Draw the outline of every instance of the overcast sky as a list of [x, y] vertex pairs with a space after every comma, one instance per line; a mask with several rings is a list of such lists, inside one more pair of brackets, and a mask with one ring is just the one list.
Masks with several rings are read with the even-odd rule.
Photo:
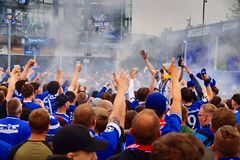
[[[133, 33], [143, 34], [160, 35], [164, 28], [170, 27], [174, 30], [184, 29], [186, 25], [186, 19], [191, 17], [192, 21], [192, 25], [202, 24], [202, 8], [203, 0], [133, 0]], [[232, 13], [228, 10], [231, 8], [232, 4], [235, 0], [208, 0], [207, 5], [206, 3], [205, 22], [208, 24], [218, 22], [222, 20], [227, 20], [226, 15]]]

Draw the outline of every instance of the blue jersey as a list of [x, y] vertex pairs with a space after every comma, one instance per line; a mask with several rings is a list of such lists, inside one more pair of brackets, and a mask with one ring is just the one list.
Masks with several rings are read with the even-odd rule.
[[14, 117], [7, 117], [5, 118], [0, 120], [0, 140], [2, 140], [8, 143], [13, 146], [22, 142], [23, 141], [28, 139], [31, 133], [30, 126], [29, 128], [28, 122], [18, 119], [20, 118]]
[[126, 147], [127, 147], [133, 144], [134, 144], [134, 139], [133, 134], [132, 136], [129, 132], [126, 136], [125, 148]]
[[43, 101], [44, 98], [48, 96], [48, 95], [49, 94], [47, 90], [46, 92], [44, 92], [35, 96], [35, 99], [39, 99]]
[[204, 99], [199, 101], [193, 102], [191, 106], [187, 106], [188, 110], [188, 117], [187, 126], [192, 129], [195, 130], [199, 130], [201, 129], [200, 124], [198, 117], [198, 113], [201, 107], [201, 105], [208, 103], [208, 101], [205, 97]]
[[210, 129], [210, 125], [207, 125], [203, 127], [202, 128], [201, 130], [197, 130], [195, 134], [193, 135], [200, 140], [205, 146], [206, 147], [210, 147], [213, 143], [214, 138], [214, 134], [212, 133]]
[[32, 102], [23, 102], [23, 105], [31, 110], [31, 111], [35, 109], [42, 108], [39, 104]]
[[166, 125], [162, 125], [160, 124], [161, 135], [164, 135], [171, 132], [180, 132], [181, 128], [181, 124], [182, 118], [176, 113], [172, 113], [174, 114], [169, 115], [171, 116], [165, 115], [164, 119], [166, 123], [164, 124]]
[[240, 158], [236, 157], [233, 157], [229, 158], [218, 158], [218, 160], [240, 160]]
[[108, 124], [104, 132], [100, 133], [99, 135], [95, 134], [92, 130], [91, 132], [94, 136], [96, 139], [101, 140], [107, 141], [109, 143], [107, 147], [104, 151], [100, 152], [97, 152], [97, 154], [98, 160], [105, 160], [111, 156], [113, 156], [120, 137], [121, 135], [121, 130], [119, 126], [115, 123], [112, 122]]
[[53, 95], [49, 94], [48, 95], [48, 96], [43, 99], [44, 105], [50, 114], [55, 113], [57, 110], [56, 103], [55, 105], [55, 100], [58, 95], [58, 94]]
[[57, 112], [52, 115], [57, 118], [59, 116], [63, 118], [63, 120], [67, 123], [65, 124], [70, 124], [70, 118], [67, 114], [61, 113], [60, 113]]
[[21, 101], [23, 101], [23, 97], [21, 93], [20, 93], [16, 90], [14, 90], [13, 97], [17, 98]]
[[8, 157], [10, 153], [12, 146], [9, 144], [5, 142], [0, 140], [0, 159], [3, 160], [7, 160]]
[[240, 111], [235, 111], [236, 120], [237, 124], [240, 124]]
[[53, 137], [55, 134], [61, 127], [59, 123], [57, 118], [52, 115], [50, 115], [50, 124], [49, 129], [46, 135], [46, 139], [48, 142], [52, 142]]
[[66, 112], [70, 119], [70, 122], [74, 121], [73, 120], [73, 113], [76, 108], [76, 106], [74, 105], [69, 105], [68, 110], [67, 108], [67, 112]]

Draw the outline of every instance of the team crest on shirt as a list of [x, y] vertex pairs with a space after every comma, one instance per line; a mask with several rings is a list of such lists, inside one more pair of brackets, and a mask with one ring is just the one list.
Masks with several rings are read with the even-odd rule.
[[5, 125], [4, 124], [0, 124], [0, 133], [12, 134], [13, 133], [18, 133], [18, 131], [19, 125], [13, 125], [9, 124]]
[[113, 132], [114, 130], [114, 128], [110, 126], [106, 128], [105, 131], [106, 132]]
[[94, 134], [90, 131], [89, 130], [89, 135], [93, 138], [94, 138]]

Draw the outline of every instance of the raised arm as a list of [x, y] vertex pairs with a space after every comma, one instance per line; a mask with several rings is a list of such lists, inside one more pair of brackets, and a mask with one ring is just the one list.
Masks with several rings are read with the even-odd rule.
[[61, 69], [58, 69], [55, 76], [55, 80], [58, 82], [60, 83], [58, 84], [61, 84], [61, 80], [62, 76], [63, 73]]
[[156, 75], [157, 73], [157, 72], [152, 65], [148, 59], [147, 54], [143, 49], [142, 51], [141, 49], [140, 54], [145, 62], [148, 68], [152, 75]]
[[190, 70], [189, 67], [185, 66], [184, 67], [188, 74], [191, 80], [195, 82], [195, 88], [199, 98], [202, 99], [204, 94], [203, 94], [201, 85], [200, 84], [196, 78]]
[[35, 60], [31, 59], [30, 59], [25, 66], [25, 67], [21, 75], [20, 80], [25, 80], [27, 77], [27, 75], [30, 69], [36, 62]]
[[118, 91], [115, 99], [114, 104], [113, 110], [109, 118], [109, 122], [114, 122], [120, 124], [120, 126], [124, 128], [125, 119], [126, 109], [125, 99], [125, 95], [124, 95], [128, 88], [129, 82], [129, 80], [127, 74], [125, 72], [121, 71], [117, 76], [116, 74], [116, 82], [118, 87]]
[[153, 93], [154, 92], [155, 84], [155, 76], [152, 76], [150, 83], [149, 90], [150, 88], [150, 93]]
[[20, 68], [14, 68], [10, 74], [9, 83], [8, 90], [6, 98], [7, 102], [8, 101], [12, 98], [15, 88], [15, 83], [17, 82], [18, 78], [18, 77], [20, 74]]
[[175, 113], [176, 113], [181, 117], [182, 117], [181, 104], [181, 97], [180, 86], [178, 78], [178, 69], [175, 65], [175, 59], [173, 58], [171, 62], [171, 64], [167, 71], [171, 76], [172, 80], [172, 100], [173, 100], [170, 110], [170, 114]]
[[82, 65], [81, 64], [77, 64], [75, 69], [72, 81], [68, 89], [70, 91], [74, 91], [77, 84], [77, 79], [78, 81], [79, 74], [82, 68]]
[[181, 68], [179, 76], [179, 81], [180, 83], [183, 78], [184, 70], [184, 66], [181, 66]]
[[210, 84], [210, 78], [206, 73], [203, 77], [205, 88], [206, 86], [207, 97], [206, 97], [208, 100], [209, 103], [213, 98], [213, 94]]
[[134, 80], [137, 73], [138, 72], [137, 69], [133, 68], [132, 68], [130, 72], [130, 80], [128, 89], [129, 101], [131, 102], [135, 101], [134, 86]]

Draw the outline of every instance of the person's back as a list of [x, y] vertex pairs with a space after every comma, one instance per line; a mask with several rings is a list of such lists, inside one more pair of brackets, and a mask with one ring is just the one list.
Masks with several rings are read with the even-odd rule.
[[75, 111], [74, 112], [74, 119], [73, 123], [76, 124], [80, 124], [85, 126], [90, 129], [91, 134], [97, 139], [100, 140], [104, 140], [108, 142], [109, 143], [107, 147], [104, 151], [98, 152], [97, 153], [98, 159], [102, 160], [106, 159], [114, 154], [115, 149], [117, 145], [119, 138], [121, 135], [121, 130], [117, 123], [113, 122], [108, 122], [105, 131], [99, 134], [95, 133], [93, 129], [94, 127], [95, 129], [96, 117], [96, 115], [93, 109], [90, 104], [85, 103], [77, 107]]
[[44, 105], [47, 109], [50, 114], [55, 113], [57, 110], [57, 108], [55, 104], [55, 100], [58, 95], [59, 94], [57, 94], [60, 87], [59, 83], [56, 81], [51, 81], [47, 86], [48, 94], [49, 92], [48, 96], [47, 96], [43, 99]]
[[152, 146], [152, 151], [151, 160], [201, 160], [204, 154], [204, 147], [200, 141], [192, 135], [191, 134], [179, 133], [170, 133], [155, 141]]
[[30, 84], [27, 84], [23, 85], [23, 86], [21, 90], [22, 96], [24, 97], [23, 102], [24, 106], [29, 108], [31, 111], [38, 108], [40, 108], [42, 107], [38, 104], [34, 102], [33, 101], [35, 96], [34, 93], [34, 87]]
[[13, 147], [11, 145], [1, 140], [0, 141], [0, 159], [3, 160], [7, 160], [8, 157], [11, 149]]
[[4, 118], [5, 119], [0, 119], [0, 140], [2, 140], [8, 143], [13, 146], [18, 144], [25, 140], [27, 140], [30, 135], [30, 129], [28, 123], [19, 119], [20, 116], [22, 111], [22, 107], [21, 103], [17, 98], [13, 98], [7, 103], [7, 107], [8, 117]]
[[53, 155], [52, 150], [51, 152], [50, 145], [46, 142], [45, 141], [45, 134], [47, 133], [49, 126], [50, 118], [48, 112], [44, 109], [34, 109], [36, 110], [32, 111], [29, 117], [29, 125], [31, 129], [31, 134], [30, 138], [26, 141], [14, 147], [11, 151], [9, 158], [9, 160], [13, 159], [16, 160], [23, 160], [21, 159], [28, 160], [44, 160], [49, 156]]
[[131, 133], [135, 139], [135, 144], [133, 144], [127, 147], [128, 148], [119, 154], [111, 157], [107, 160], [146, 160], [150, 159], [151, 154], [152, 150], [152, 146], [151, 145], [153, 141], [157, 139], [157, 138], [160, 134], [159, 129], [159, 120], [157, 116], [154, 111], [149, 109], [145, 109], [136, 115], [133, 120], [132, 123]]
[[29, 141], [24, 141], [24, 142], [14, 147], [14, 152], [16, 147], [17, 148], [18, 148], [13, 159], [14, 160], [23, 160], [21, 159], [28, 160], [45, 160], [48, 156], [52, 155], [52, 151], [49, 149], [51, 148], [49, 144], [44, 141], [35, 141], [27, 140]]

